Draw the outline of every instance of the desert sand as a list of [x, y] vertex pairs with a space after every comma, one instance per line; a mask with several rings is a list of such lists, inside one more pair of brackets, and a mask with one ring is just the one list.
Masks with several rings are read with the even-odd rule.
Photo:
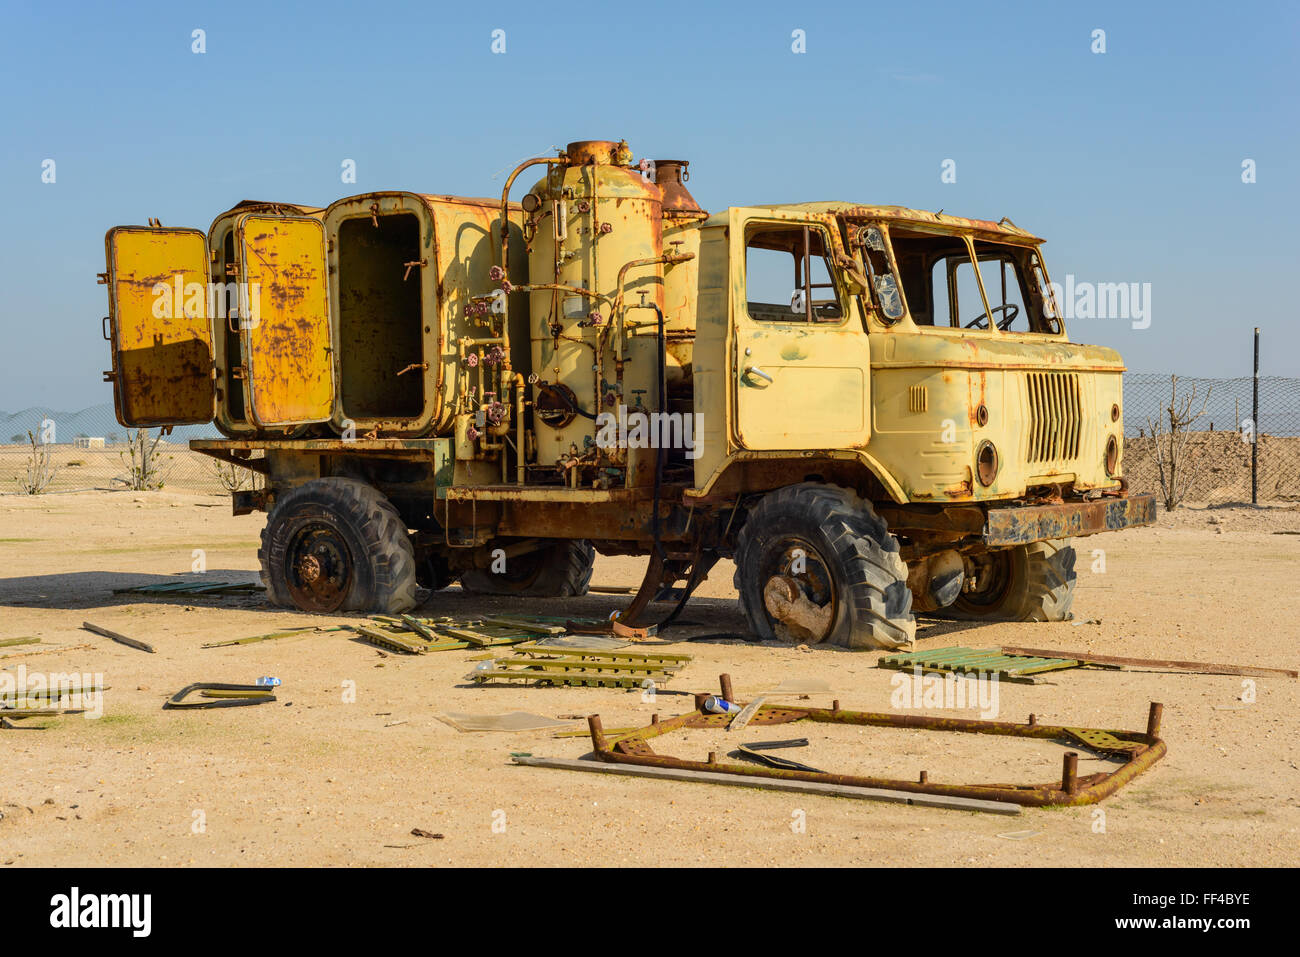
[[[37, 636], [41, 644], [0, 648], [0, 669], [99, 674], [106, 685], [102, 716], [28, 720], [17, 730], [0, 730], [0, 865], [725, 865], [1282, 866], [1300, 864], [1300, 757], [1297, 680], [1090, 670], [1054, 672], [1043, 685], [999, 685], [999, 718], [1120, 729], [1143, 729], [1149, 701], [1163, 702], [1167, 758], [1097, 808], [1029, 809], [1014, 817], [513, 766], [509, 752], [580, 758], [590, 741], [548, 733], [462, 733], [438, 719], [439, 713], [529, 711], [552, 717], [600, 713], [607, 728], [635, 726], [691, 709], [690, 691], [715, 691], [719, 672], [730, 673], [741, 701], [788, 678], [822, 678], [846, 709], [890, 710], [893, 672], [875, 667], [880, 653], [728, 641], [683, 641], [691, 635], [744, 630], [727, 562], [718, 566], [667, 638], [695, 659], [650, 702], [639, 691], [475, 686], [464, 680], [477, 655], [455, 651], [415, 657], [384, 653], [343, 631], [205, 651], [200, 644], [305, 624], [336, 624], [346, 616], [309, 617], [250, 598], [150, 598], [112, 594], [112, 589], [190, 575], [196, 549], [204, 552], [207, 580], [255, 580], [262, 515], [233, 517], [222, 495], [166, 491], [0, 496], [0, 637]], [[1300, 511], [1189, 508], [1161, 518], [1158, 526], [1080, 540], [1075, 623], [970, 625], [921, 620], [916, 647], [1016, 645], [1296, 668]], [[880, 729], [790, 726], [812, 742], [794, 756], [814, 766], [908, 778], [928, 769], [931, 780], [1046, 782], [1058, 778], [1063, 745]], [[498, 612], [603, 616], [629, 599], [605, 594], [558, 602], [472, 598], [455, 588], [433, 595], [422, 615]], [[169, 695], [194, 681], [249, 682], [265, 674], [282, 678], [278, 702], [255, 707], [189, 712], [161, 710]], [[726, 735], [696, 732], [663, 741], [657, 750], [697, 758], [726, 744]], [[594, 584], [635, 585], [645, 560], [601, 557]], [[152, 656], [83, 630], [86, 620], [154, 644]], [[740, 740], [794, 736], [751, 727]], [[412, 827], [444, 835], [440, 840], [411, 837]], [[1084, 754], [1080, 774], [1098, 769]]]

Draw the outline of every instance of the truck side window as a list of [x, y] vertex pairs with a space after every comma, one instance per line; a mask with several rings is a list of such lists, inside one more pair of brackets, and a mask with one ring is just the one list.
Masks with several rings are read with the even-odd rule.
[[766, 225], [748, 235], [745, 265], [747, 310], [752, 319], [764, 321], [799, 322], [839, 322], [843, 317], [843, 309], [827, 258], [827, 234], [819, 227]]
[[970, 259], [963, 246], [962, 253], [940, 258], [933, 263], [931, 271], [934, 325], [960, 328], [968, 326], [984, 313], [984, 304]]

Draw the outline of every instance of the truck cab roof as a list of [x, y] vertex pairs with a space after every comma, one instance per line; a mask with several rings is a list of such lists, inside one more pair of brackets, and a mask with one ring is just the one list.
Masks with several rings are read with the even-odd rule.
[[732, 211], [742, 209], [752, 214], [757, 213], [779, 219], [805, 219], [810, 215], [830, 215], [845, 219], [879, 220], [902, 226], [920, 226], [962, 233], [980, 234], [983, 238], [1023, 244], [1040, 245], [1044, 240], [1017, 226], [1005, 217], [999, 221], [966, 218], [948, 214], [942, 211], [934, 212], [898, 206], [861, 204], [839, 201], [816, 202], [740, 207], [733, 207], [713, 215], [703, 225], [722, 225], [727, 222]]

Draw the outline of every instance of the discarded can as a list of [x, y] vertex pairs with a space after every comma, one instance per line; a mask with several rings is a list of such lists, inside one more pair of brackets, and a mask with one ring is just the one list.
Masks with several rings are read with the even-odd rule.
[[737, 713], [742, 710], [739, 705], [735, 704], [717, 696], [710, 696], [704, 701], [703, 708], [705, 712], [717, 714], [728, 714]]
[[272, 687], [277, 687], [281, 685], [281, 678], [270, 676], [264, 676], [258, 678], [255, 683], [257, 686]]

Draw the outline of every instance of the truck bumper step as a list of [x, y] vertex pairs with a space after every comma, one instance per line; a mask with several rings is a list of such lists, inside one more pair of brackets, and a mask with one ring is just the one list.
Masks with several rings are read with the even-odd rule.
[[1031, 542], [1084, 536], [1154, 523], [1156, 514], [1155, 496], [1151, 494], [1139, 494], [1087, 502], [989, 509], [982, 537], [986, 545], [997, 546], [1026, 544]]

